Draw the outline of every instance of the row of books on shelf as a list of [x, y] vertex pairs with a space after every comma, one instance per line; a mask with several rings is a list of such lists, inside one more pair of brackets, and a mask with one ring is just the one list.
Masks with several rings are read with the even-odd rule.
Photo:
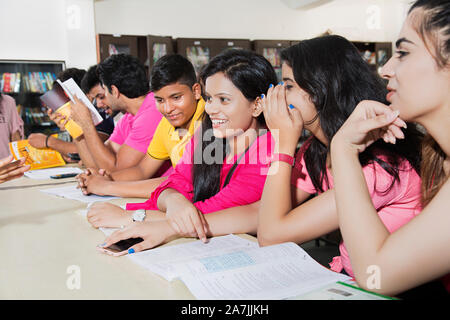
[[371, 65], [375, 65], [376, 63], [376, 56], [375, 52], [370, 51], [368, 50], [363, 51], [365, 52], [361, 52], [361, 55], [364, 60], [369, 64]]
[[21, 115], [26, 125], [32, 125], [49, 126], [53, 124], [53, 123], [49, 118], [47, 114], [43, 111], [41, 107], [35, 107], [31, 108], [22, 108], [21, 112], [23, 113]]
[[7, 93], [16, 93], [20, 92], [21, 84], [22, 84], [23, 91], [28, 92], [44, 93], [45, 92], [52, 89], [53, 83], [56, 79], [56, 74], [49, 72], [29, 72], [22, 75], [20, 72], [12, 73], [4, 72], [0, 78], [0, 91]]
[[19, 92], [20, 89], [21, 73], [3, 73], [1, 78], [0, 79], [0, 91], [3, 92], [8, 93]]

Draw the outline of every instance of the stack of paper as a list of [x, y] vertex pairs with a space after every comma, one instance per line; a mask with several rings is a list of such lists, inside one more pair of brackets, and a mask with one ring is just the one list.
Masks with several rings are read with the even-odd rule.
[[190, 243], [163, 247], [134, 254], [127, 256], [133, 261], [168, 280], [179, 278], [188, 288], [197, 299], [232, 299], [236, 300], [245, 299], [285, 299], [309, 292], [329, 284], [350, 279], [349, 277], [332, 271], [324, 267], [314, 260], [299, 246], [291, 242], [260, 248], [256, 242], [249, 241], [233, 235], [220, 237], [215, 237], [205, 244], [198, 240]]
[[100, 201], [108, 201], [119, 197], [109, 196], [88, 195], [84, 195], [81, 190], [76, 188], [77, 184], [67, 186], [54, 188], [41, 190], [42, 192], [58, 196], [65, 198], [71, 199], [88, 203]]
[[25, 176], [31, 179], [35, 179], [39, 180], [50, 179], [50, 176], [54, 175], [63, 174], [79, 174], [83, 172], [80, 168], [76, 167], [56, 167], [58, 168], [41, 169], [30, 171], [24, 173]]

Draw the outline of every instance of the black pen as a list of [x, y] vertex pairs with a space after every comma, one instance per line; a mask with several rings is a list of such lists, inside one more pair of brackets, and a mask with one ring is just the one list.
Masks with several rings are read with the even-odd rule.
[[74, 177], [78, 175], [78, 173], [68, 173], [66, 174], [59, 174], [50, 176], [50, 178], [54, 179], [58, 179]]

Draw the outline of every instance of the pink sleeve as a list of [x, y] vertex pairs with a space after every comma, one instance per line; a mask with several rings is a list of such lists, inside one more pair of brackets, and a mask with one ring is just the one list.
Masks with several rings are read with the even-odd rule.
[[[258, 138], [257, 142], [249, 149], [247, 158], [240, 162], [230, 180], [229, 184], [214, 196], [204, 201], [195, 202], [194, 205], [204, 214], [217, 211], [231, 207], [249, 204], [260, 200], [265, 182], [268, 164], [268, 158], [272, 155], [273, 139], [269, 133], [268, 139], [264, 139], [266, 135], [262, 137]], [[175, 189], [186, 197], [191, 202], [193, 198], [192, 163], [192, 156], [194, 148], [194, 139], [191, 138], [180, 161], [175, 168], [173, 172], [166, 181], [161, 184], [152, 194], [149, 200], [143, 204], [127, 204], [127, 210], [145, 209], [158, 210], [157, 205], [157, 201], [159, 196], [165, 189], [170, 188]]]
[[239, 164], [236, 169], [228, 185], [217, 193], [217, 194], [206, 200], [193, 203], [203, 214], [214, 212], [228, 208], [249, 204], [260, 200], [266, 179], [266, 175], [261, 173], [264, 171], [262, 169], [268, 165], [256, 164]]
[[115, 126], [113, 131], [109, 138], [109, 140], [118, 144], [121, 145], [124, 143], [126, 135], [126, 131], [125, 129], [128, 121], [129, 114], [126, 114], [122, 116], [122, 117], [117, 123]]
[[7, 98], [8, 105], [7, 106], [8, 111], [10, 114], [10, 118], [9, 116], [10, 121], [11, 121], [9, 125], [10, 127], [10, 133], [12, 134], [18, 131], [19, 131], [21, 138], [25, 137], [24, 136], [24, 125], [23, 121], [17, 111], [15, 100], [12, 98]]
[[169, 188], [175, 189], [186, 197], [190, 201], [192, 201], [193, 195], [193, 185], [191, 171], [193, 166], [192, 163], [192, 157], [194, 145], [192, 137], [186, 146], [182, 157], [172, 172], [165, 181], [160, 184], [152, 193], [150, 199], [143, 203], [130, 203], [125, 206], [127, 210], [147, 209], [150, 210], [159, 210], [157, 206], [157, 202], [160, 195], [163, 191]]
[[159, 123], [162, 118], [162, 114], [157, 110], [153, 94], [150, 95], [146, 99], [149, 104], [146, 108], [143, 113], [138, 116], [135, 120], [129, 133], [124, 142], [127, 145], [143, 153], [146, 153], [155, 131]]

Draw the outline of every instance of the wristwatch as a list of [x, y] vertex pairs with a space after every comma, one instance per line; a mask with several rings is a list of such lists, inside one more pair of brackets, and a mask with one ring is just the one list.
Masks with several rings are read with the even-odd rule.
[[135, 211], [134, 211], [132, 215], [132, 218], [133, 222], [140, 222], [144, 221], [144, 220], [146, 216], [146, 211], [143, 209], [139, 209]]

